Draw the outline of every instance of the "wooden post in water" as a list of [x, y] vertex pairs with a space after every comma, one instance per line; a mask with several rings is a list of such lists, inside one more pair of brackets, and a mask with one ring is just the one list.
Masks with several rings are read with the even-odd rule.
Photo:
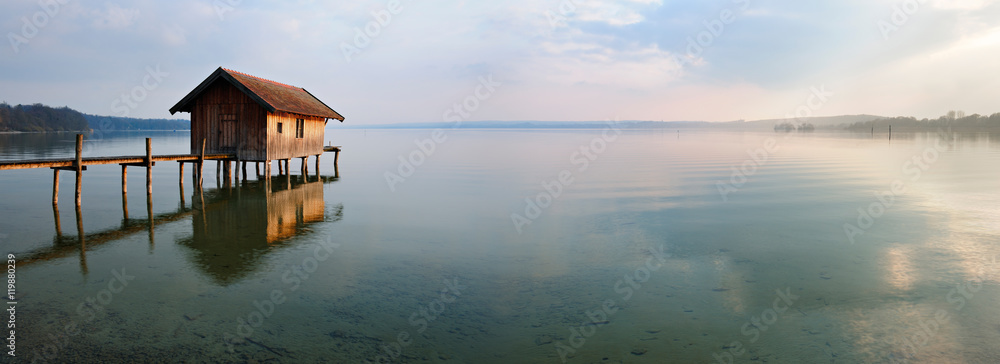
[[316, 160], [315, 165], [316, 175], [319, 176], [320, 174], [320, 160], [321, 154], [317, 154], [316, 156]]
[[183, 162], [179, 162], [179, 183], [181, 187], [183, 187], [184, 173], [184, 164]]
[[338, 163], [339, 155], [340, 151], [338, 150], [336, 151], [335, 152], [335, 157], [334, 164], [336, 167]]
[[308, 156], [301, 158], [301, 173], [304, 177], [308, 175], [308, 169], [307, 164], [308, 160]]
[[124, 197], [127, 193], [127, 167], [126, 163], [121, 165], [122, 169], [122, 193]]
[[58, 169], [53, 168], [54, 175], [53, 180], [53, 185], [52, 204], [55, 206], [59, 205], [58, 204], [59, 184], [59, 174], [60, 170]]
[[146, 190], [147, 196], [152, 195], [152, 173], [151, 171], [153, 164], [151, 146], [151, 138], [146, 138], [146, 158], [145, 162], [146, 166]]
[[128, 206], [127, 198], [127, 194], [123, 194], [122, 197], [122, 204], [124, 225], [128, 224], [129, 217]]
[[271, 167], [272, 161], [270, 160], [266, 160], [264, 167], [264, 173], [265, 183], [269, 185], [271, 177]]
[[198, 185], [200, 189], [203, 182], [203, 168], [205, 157], [206, 139], [203, 138], [200, 156], [198, 162]]
[[281, 160], [279, 158], [278, 162], [279, 176], [283, 174], [283, 164]]
[[80, 206], [82, 201], [81, 197], [82, 193], [82, 156], [83, 134], [77, 134], [76, 139], [76, 159], [74, 165], [76, 173], [75, 200], [76, 206]]
[[60, 217], [58, 206], [59, 205], [55, 204], [53, 206], [55, 229], [57, 240], [61, 240], [62, 236], [61, 228]]
[[891, 141], [892, 132], [891, 129], [891, 125], [889, 125], [888, 139]]
[[245, 181], [247, 180], [247, 163], [248, 162], [244, 161], [242, 163], [242, 180]]
[[255, 162], [255, 166], [256, 174], [258, 180], [262, 177], [261, 173], [260, 162]]

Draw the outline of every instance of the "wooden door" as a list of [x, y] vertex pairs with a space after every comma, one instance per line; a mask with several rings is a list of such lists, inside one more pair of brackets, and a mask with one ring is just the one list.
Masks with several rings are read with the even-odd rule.
[[221, 114], [220, 118], [218, 134], [218, 144], [221, 150], [225, 152], [235, 152], [238, 145], [237, 126], [237, 122], [235, 114]]

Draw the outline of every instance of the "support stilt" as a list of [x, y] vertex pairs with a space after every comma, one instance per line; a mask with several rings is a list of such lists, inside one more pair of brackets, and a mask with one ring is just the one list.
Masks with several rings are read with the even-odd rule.
[[60, 170], [58, 169], [53, 169], [54, 174], [53, 181], [53, 186], [52, 203], [55, 207], [56, 206], [58, 205], [59, 183], [59, 174]]
[[75, 203], [78, 208], [81, 204], [82, 200], [81, 196], [82, 194], [82, 156], [83, 134], [77, 134], [76, 139], [76, 160], [74, 164], [75, 170], [76, 170]]
[[151, 142], [151, 138], [146, 138], [146, 161], [145, 159], [146, 167], [146, 190], [147, 196], [152, 194], [152, 171], [153, 162], [152, 157]]

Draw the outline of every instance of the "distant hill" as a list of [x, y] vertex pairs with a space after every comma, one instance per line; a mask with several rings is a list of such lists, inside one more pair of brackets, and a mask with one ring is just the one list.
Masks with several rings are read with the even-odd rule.
[[1000, 113], [995, 113], [989, 116], [975, 114], [967, 116], [959, 112], [951, 112], [936, 119], [918, 119], [911, 117], [882, 118], [863, 122], [858, 122], [845, 127], [849, 130], [863, 132], [873, 130], [884, 130], [890, 125], [894, 131], [920, 131], [942, 129], [956, 131], [1000, 131]]
[[38, 104], [12, 106], [3, 102], [0, 106], [0, 131], [22, 131], [33, 132], [56, 131], [86, 131], [90, 130], [86, 118], [80, 113], [67, 107], [59, 108], [54, 108]]
[[166, 119], [143, 119], [129, 118], [110, 116], [103, 116], [83, 114], [92, 129], [97, 130], [126, 131], [151, 130], [190, 130], [190, 120]]
[[170, 130], [190, 130], [190, 124], [189, 120], [169, 119], [141, 119], [83, 114], [67, 107], [55, 108], [40, 104], [12, 106], [3, 102], [0, 106], [0, 132], [42, 132], [65, 131], [90, 131], [94, 130], [113, 131]]

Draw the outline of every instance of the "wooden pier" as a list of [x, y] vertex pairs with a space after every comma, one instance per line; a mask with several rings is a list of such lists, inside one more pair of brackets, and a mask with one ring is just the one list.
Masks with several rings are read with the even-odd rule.
[[[151, 170], [157, 162], [178, 162], [180, 174], [179, 180], [182, 190], [184, 181], [184, 163], [194, 163], [193, 176], [196, 182], [196, 188], [200, 188], [203, 183], [204, 161], [217, 160], [217, 173], [221, 168], [227, 184], [233, 180], [231, 162], [242, 163], [242, 180], [247, 181], [246, 161], [239, 160], [235, 154], [205, 154], [205, 140], [202, 140], [201, 154], [161, 155], [152, 155], [152, 140], [146, 137], [146, 154], [142, 156], [130, 156], [82, 157], [83, 145], [83, 134], [77, 134], [76, 143], [75, 158], [61, 159], [47, 159], [8, 161], [0, 161], [0, 170], [47, 168], [53, 169], [53, 185], [52, 204], [57, 207], [59, 194], [59, 173], [63, 170], [76, 172], [75, 197], [75, 204], [78, 208], [81, 204], [81, 193], [82, 173], [90, 165], [120, 164], [122, 168], [122, 193], [125, 200], [127, 192], [127, 167], [146, 167], [146, 195], [152, 195], [152, 175]], [[260, 173], [260, 162], [257, 161], [257, 178], [263, 177], [266, 182], [270, 182], [271, 176], [270, 160], [265, 162], [264, 175]], [[323, 152], [335, 152], [334, 165], [336, 170], [341, 148], [337, 146], [324, 146]], [[280, 174], [289, 174], [289, 159], [278, 160]], [[308, 173], [308, 157], [301, 157], [303, 176]], [[319, 174], [320, 155], [316, 154], [316, 173]], [[239, 180], [239, 173], [235, 177]]]

